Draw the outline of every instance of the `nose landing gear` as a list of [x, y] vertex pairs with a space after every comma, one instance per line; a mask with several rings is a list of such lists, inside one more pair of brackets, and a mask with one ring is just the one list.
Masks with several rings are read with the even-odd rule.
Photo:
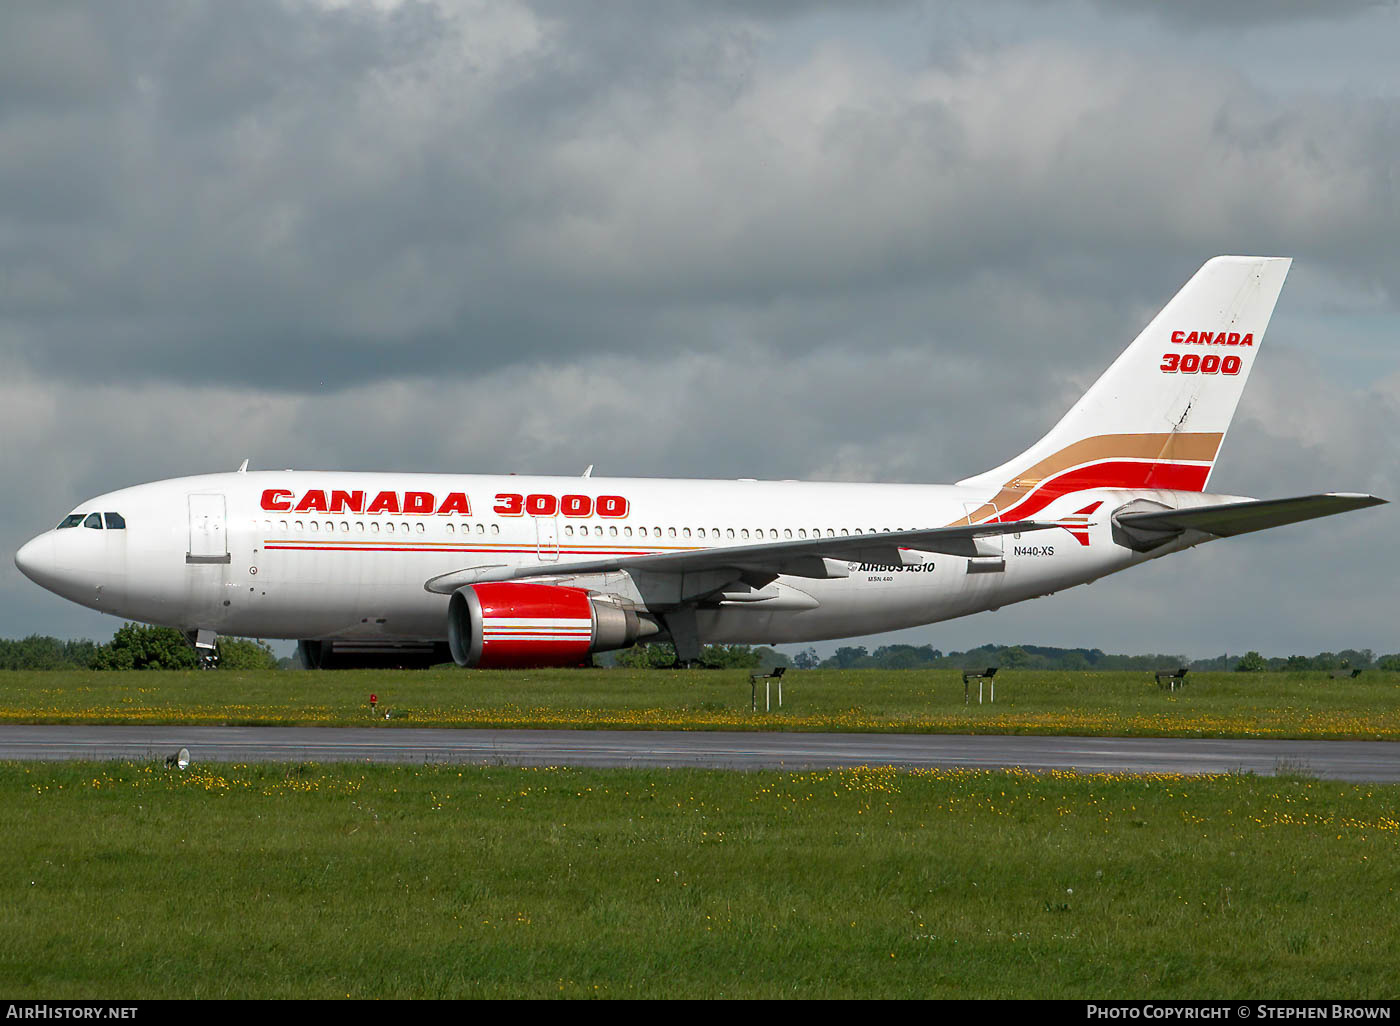
[[200, 629], [185, 632], [185, 636], [194, 649], [199, 659], [199, 668], [208, 670], [217, 668], [219, 657], [216, 632], [206, 629]]

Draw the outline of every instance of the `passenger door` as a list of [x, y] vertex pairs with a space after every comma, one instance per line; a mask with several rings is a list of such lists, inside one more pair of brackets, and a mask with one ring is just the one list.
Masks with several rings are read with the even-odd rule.
[[554, 562], [559, 560], [560, 552], [557, 516], [535, 516], [535, 520], [537, 532], [537, 554], [540, 561]]
[[188, 498], [189, 520], [189, 541], [186, 562], [192, 564], [230, 564], [230, 554], [228, 546], [225, 496], [221, 494], [190, 494]]

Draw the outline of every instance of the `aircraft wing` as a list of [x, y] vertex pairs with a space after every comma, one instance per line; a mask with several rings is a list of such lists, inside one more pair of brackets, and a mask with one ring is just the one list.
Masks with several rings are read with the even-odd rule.
[[622, 571], [646, 571], [656, 573], [693, 573], [718, 570], [773, 575], [783, 574], [817, 579], [846, 576], [844, 562], [898, 563], [900, 548], [971, 557], [990, 554], [977, 545], [980, 538], [1050, 529], [1060, 525], [1046, 522], [1019, 521], [1006, 523], [988, 523], [836, 537], [826, 537], [735, 546], [722, 546], [651, 554], [538, 564], [530, 566], [477, 566], [434, 577], [425, 583], [425, 590], [446, 595], [468, 584], [548, 576], [589, 574]]
[[1256, 500], [1178, 509], [1120, 514], [1116, 519], [1123, 527], [1148, 531], [1177, 533], [1194, 530], [1221, 537], [1228, 537], [1381, 504], [1387, 501], [1371, 495], [1351, 493], [1328, 493], [1324, 494], [1267, 500]]

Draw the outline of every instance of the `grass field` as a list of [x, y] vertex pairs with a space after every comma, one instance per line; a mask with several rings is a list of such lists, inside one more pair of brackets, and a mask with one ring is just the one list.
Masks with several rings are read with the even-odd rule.
[[[750, 711], [750, 685], [744, 671], [640, 671], [614, 670], [438, 671], [263, 672], [0, 672], [0, 723], [290, 724], [415, 726], [866, 731], [1387, 739], [1400, 741], [1400, 673], [1369, 671], [1356, 680], [1333, 680], [1325, 673], [1193, 673], [1183, 689], [1163, 692], [1147, 672], [1004, 671], [996, 677], [996, 704], [964, 703], [964, 688], [956, 671], [793, 671], [785, 678], [783, 710], [769, 713]], [[394, 716], [372, 718], [367, 703], [372, 692]]]
[[1241, 776], [1182, 778], [867, 769], [806, 774], [430, 767], [195, 766], [183, 773], [133, 764], [0, 765], [0, 862], [8, 869], [0, 897], [0, 991], [14, 998], [607, 996], [756, 997], [1396, 997], [1400, 954], [1400, 788]]

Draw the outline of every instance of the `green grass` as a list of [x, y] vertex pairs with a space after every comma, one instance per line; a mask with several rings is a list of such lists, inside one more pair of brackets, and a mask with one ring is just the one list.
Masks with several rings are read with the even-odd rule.
[[[783, 711], [751, 713], [748, 675], [742, 671], [644, 671], [608, 670], [469, 671], [442, 669], [430, 671], [274, 672], [0, 672], [0, 723], [181, 723], [583, 728], [821, 730], [1312, 738], [1400, 739], [1400, 673], [1369, 671], [1357, 680], [1332, 680], [1325, 672], [1192, 674], [1184, 689], [1163, 692], [1146, 672], [1003, 671], [996, 679], [996, 704], [964, 703], [964, 688], [956, 671], [793, 671], [785, 678]], [[370, 717], [367, 697], [373, 692], [395, 716], [387, 721]]]
[[183, 773], [134, 764], [0, 765], [0, 865], [0, 991], [15, 998], [356, 997], [1217, 997], [1394, 998], [1400, 953], [1400, 788], [1241, 776], [1199, 778], [870, 770], [802, 774], [433, 767], [196, 766]]

